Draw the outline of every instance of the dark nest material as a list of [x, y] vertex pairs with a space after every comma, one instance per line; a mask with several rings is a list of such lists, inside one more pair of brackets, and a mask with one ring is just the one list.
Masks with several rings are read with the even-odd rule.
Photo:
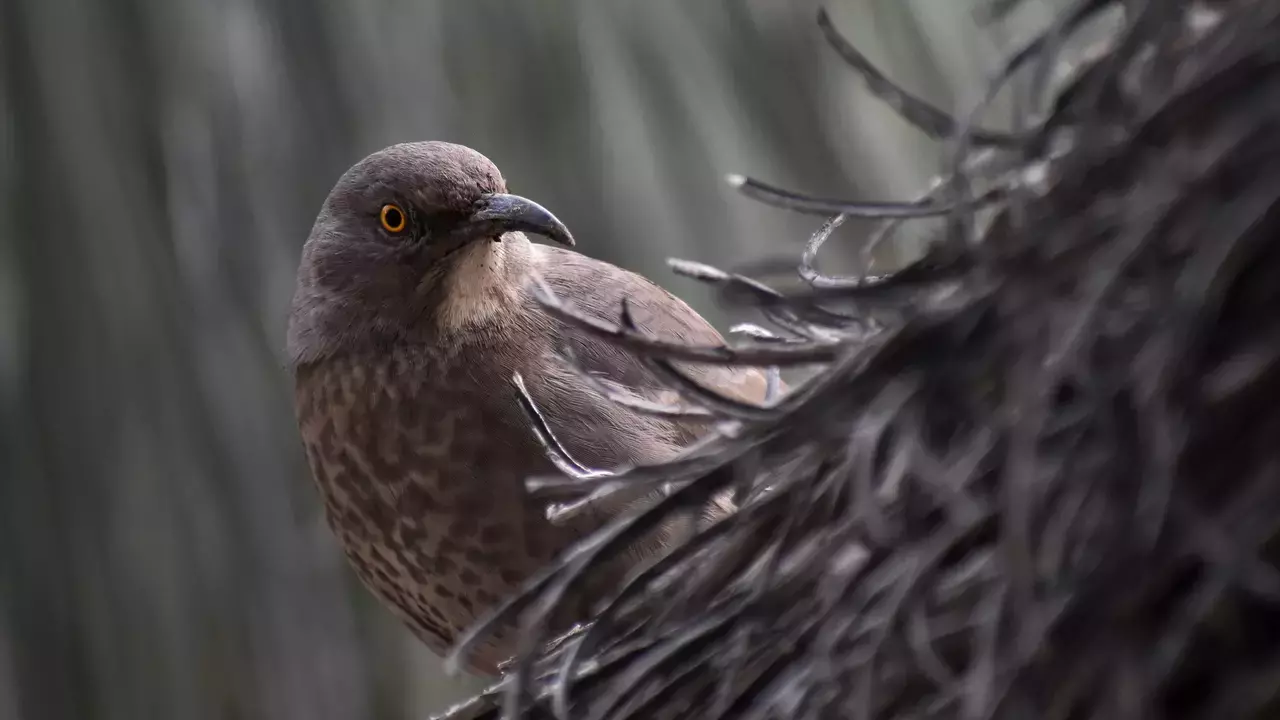
[[[592, 322], [546, 296], [550, 310], [640, 353], [687, 398], [687, 406], [649, 411], [713, 413], [715, 437], [667, 465], [596, 473], [561, 455], [552, 429], [536, 424], [567, 476], [538, 482], [537, 489], [582, 497], [648, 485], [667, 488], [665, 499], [639, 516], [621, 518], [550, 567], [496, 615], [523, 618], [527, 648], [501, 684], [463, 713], [564, 718], [1280, 718], [1280, 79], [1280, 4], [1272, 0], [1075, 2], [1054, 26], [1012, 57], [992, 87], [1010, 86], [1017, 115], [1008, 131], [992, 131], [932, 107], [895, 87], [819, 17], [826, 37], [881, 98], [954, 151], [952, 170], [923, 201], [871, 205], [809, 198], [739, 178], [743, 192], [786, 209], [831, 215], [804, 256], [800, 288], [778, 291], [737, 275], [689, 263], [674, 266], [718, 286], [727, 300], [760, 309], [777, 331], [755, 330], [731, 348], [692, 348], [654, 342], [632, 329], [624, 307], [616, 326]], [[634, 538], [728, 490], [742, 508], [631, 580], [586, 626], [548, 646], [540, 622], [601, 563]], [[899, 272], [873, 279], [824, 276], [813, 267], [817, 248], [844, 217], [884, 218], [892, 226], [923, 215], [943, 220], [925, 256]], [[693, 384], [677, 368], [690, 361], [786, 366], [821, 364], [817, 376], [766, 407], [744, 405]], [[1062, 79], [1063, 46], [1104, 13], [1118, 14], [1106, 47]]]

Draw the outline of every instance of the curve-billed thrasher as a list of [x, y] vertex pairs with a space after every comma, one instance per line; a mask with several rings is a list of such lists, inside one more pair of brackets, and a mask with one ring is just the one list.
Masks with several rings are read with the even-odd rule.
[[[565, 249], [530, 243], [522, 232], [538, 233], [569, 247], [574, 241], [559, 220], [534, 202], [507, 193], [503, 177], [488, 159], [467, 147], [439, 142], [393, 145], [360, 161], [340, 179], [324, 203], [302, 254], [288, 332], [299, 428], [330, 524], [361, 579], [435, 652], [444, 653], [461, 632], [557, 554], [608, 519], [603, 509], [560, 523], [549, 522], [542, 504], [526, 494], [525, 478], [554, 471], [519, 404], [511, 379], [517, 371], [563, 446], [582, 464], [602, 469], [667, 459], [704, 431], [693, 421], [640, 413], [615, 403], [600, 391], [668, 402], [671, 394], [640, 360], [548, 315], [529, 287], [532, 272], [584, 314], [612, 321], [625, 297], [638, 328], [658, 337], [706, 345], [723, 342], [721, 336], [689, 306], [643, 277]], [[759, 401], [765, 396], [765, 376], [756, 370], [682, 366], [693, 377], [741, 399]], [[506, 626], [466, 660], [470, 671], [489, 674], [515, 650], [513, 632]], [[669, 538], [659, 535], [617, 564], [624, 567], [654, 556]], [[566, 348], [599, 383], [587, 383], [552, 354]]]

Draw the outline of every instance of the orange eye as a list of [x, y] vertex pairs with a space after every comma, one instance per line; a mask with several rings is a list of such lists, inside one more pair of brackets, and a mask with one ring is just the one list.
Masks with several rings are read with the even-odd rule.
[[407, 224], [407, 219], [405, 214], [396, 204], [386, 204], [381, 209], [380, 217], [383, 228], [389, 232], [394, 233], [398, 233], [404, 230]]

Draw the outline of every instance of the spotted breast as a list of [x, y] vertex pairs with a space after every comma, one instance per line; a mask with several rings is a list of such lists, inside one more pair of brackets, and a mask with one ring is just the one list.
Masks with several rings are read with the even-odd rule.
[[[476, 385], [503, 382], [477, 366], [454, 362], [421, 348], [402, 348], [377, 356], [339, 356], [297, 368], [296, 378], [298, 420], [309, 463], [323, 500], [326, 517], [359, 577], [434, 651], [443, 654], [462, 631], [515, 589], [522, 580], [587, 531], [584, 527], [547, 523], [538, 502], [522, 490], [526, 477], [552, 469], [526, 427], [508, 427], [519, 420], [506, 408], [475, 401], [490, 395]], [[506, 655], [507, 628], [479, 647], [469, 663], [472, 671], [492, 674]]]

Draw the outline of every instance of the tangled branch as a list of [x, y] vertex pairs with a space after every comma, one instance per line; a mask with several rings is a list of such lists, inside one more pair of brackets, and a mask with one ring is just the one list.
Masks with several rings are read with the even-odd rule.
[[[667, 498], [636, 515], [620, 517], [533, 579], [498, 615], [522, 614], [526, 628], [537, 628], [565, 591], [630, 539], [725, 489], [739, 490], [740, 509], [628, 580], [585, 626], [547, 646], [534, 632], [509, 675], [473, 705], [473, 715], [575, 718], [1267, 718], [1280, 716], [1280, 170], [1280, 4], [1259, 0], [1091, 0], [1078, 2], [996, 74], [990, 96], [1021, 72], [1032, 76], [1013, 131], [979, 129], [982, 108], [956, 119], [892, 84], [820, 17], [826, 38], [875, 93], [956, 152], [948, 175], [925, 200], [874, 205], [826, 200], [743, 181], [750, 196], [792, 209], [834, 216], [816, 234], [797, 271], [810, 287], [785, 294], [728, 271], [676, 264], [740, 305], [758, 308], [798, 340], [761, 333], [733, 348], [683, 348], [638, 334], [624, 307], [612, 325], [582, 317], [547, 293], [548, 310], [646, 358], [696, 410], [730, 427], [667, 465], [621, 470], [598, 482], [567, 460], [559, 491], [587, 496], [605, 484], [673, 482]], [[829, 277], [816, 270], [816, 254], [845, 216], [875, 211], [894, 224], [941, 212], [949, 220], [922, 259], [878, 279]], [[679, 375], [670, 361], [781, 365], [824, 362], [816, 378], [771, 403], [747, 407]], [[1110, 9], [1124, 17], [1107, 47], [1056, 87], [1049, 82], [1083, 22]], [[973, 211], [981, 205], [995, 216], [981, 229]], [[1001, 153], [1001, 163], [976, 162], [977, 153]], [[994, 3], [995, 16], [1017, 3]]]

